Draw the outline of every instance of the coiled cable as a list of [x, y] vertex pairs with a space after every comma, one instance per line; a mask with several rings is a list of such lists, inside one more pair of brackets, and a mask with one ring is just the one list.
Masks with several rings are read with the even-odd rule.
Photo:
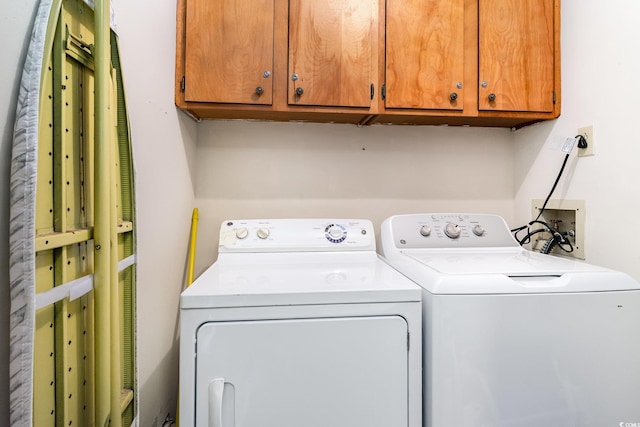
[[[553, 248], [557, 246], [565, 252], [569, 253], [573, 251], [573, 247], [566, 236], [559, 232], [552, 226], [546, 222], [540, 220], [543, 213], [559, 182], [568, 161], [570, 154], [567, 153], [556, 178], [536, 218], [525, 225], [511, 230], [515, 238], [521, 246], [530, 243], [533, 235], [544, 232], [552, 233], [552, 237], [547, 240], [541, 250], [542, 253], [550, 253]], [[543, 225], [543, 228], [539, 228], [532, 230], [530, 227], [535, 224]], [[527, 231], [526, 235], [520, 239], [519, 235], [523, 230]], [[544, 249], [548, 252], [543, 252]]]
[[546, 241], [543, 246], [540, 250], [540, 253], [549, 254], [556, 246], [563, 251], [567, 253], [571, 253], [574, 249], [572, 245], [567, 237], [567, 233], [562, 233], [554, 231], [552, 236], [548, 239]]

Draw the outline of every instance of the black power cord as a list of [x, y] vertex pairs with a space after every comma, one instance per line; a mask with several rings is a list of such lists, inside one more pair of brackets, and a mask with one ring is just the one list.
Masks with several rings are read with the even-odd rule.
[[552, 236], [547, 240], [541, 249], [540, 252], [544, 254], [549, 254], [556, 246], [563, 251], [567, 253], [573, 252], [573, 247], [568, 238], [568, 233], [561, 233], [557, 231], [554, 231]]
[[536, 222], [541, 216], [545, 209], [547, 204], [555, 190], [557, 186], [562, 175], [569, 158], [569, 154], [568, 152], [565, 156], [565, 157], [559, 172], [554, 183], [539, 212], [536, 218]]
[[[564, 159], [560, 169], [551, 189], [546, 198], [536, 218], [525, 225], [511, 230], [519, 244], [522, 245], [530, 243], [533, 235], [544, 232], [552, 233], [552, 237], [547, 240], [540, 252], [548, 254], [555, 246], [568, 253], [573, 252], [573, 247], [568, 238], [568, 233], [559, 233], [556, 228], [545, 222], [540, 220], [543, 213], [560, 180], [571, 153], [567, 153]], [[587, 141], [583, 135], [577, 135], [578, 145], [579, 148], [587, 148]], [[530, 227], [535, 224], [543, 225], [543, 228], [539, 228], [532, 230]], [[527, 231], [526, 235], [522, 238], [518, 236], [523, 230]]]
[[[554, 232], [555, 228], [545, 222], [540, 220], [540, 218], [557, 186], [565, 168], [570, 154], [566, 154], [562, 165], [553, 185], [540, 210], [537, 216], [534, 220], [523, 226], [511, 230], [519, 244], [522, 245], [530, 243], [532, 236], [538, 233], [545, 232]], [[545, 228], [533, 230], [529, 227], [535, 224], [541, 225]], [[528, 234], [521, 238], [519, 237], [519, 233], [526, 229]]]

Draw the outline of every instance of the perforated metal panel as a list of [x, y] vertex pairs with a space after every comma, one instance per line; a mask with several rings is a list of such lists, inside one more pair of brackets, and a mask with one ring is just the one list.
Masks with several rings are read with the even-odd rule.
[[[94, 202], [95, 195], [94, 160], [94, 13], [82, 0], [66, 0], [52, 7], [60, 7], [57, 21], [49, 33], [52, 40], [50, 57], [45, 58], [42, 76], [38, 152], [38, 175], [36, 203], [36, 291], [38, 295], [94, 273], [93, 252]], [[119, 395], [121, 420], [111, 420], [111, 425], [131, 425], [136, 412], [133, 389], [135, 384], [135, 267], [129, 266], [118, 274], [118, 286], [111, 297], [120, 300], [119, 323], [122, 327], [117, 331], [109, 331], [110, 325], [96, 325], [94, 308], [100, 303], [92, 290], [77, 299], [67, 297], [37, 310], [34, 352], [34, 377], [33, 417], [35, 426], [94, 426], [96, 404], [95, 339], [97, 333], [109, 333], [121, 350], [118, 363], [122, 387], [110, 392]], [[117, 223], [118, 241], [116, 262], [135, 254], [133, 178], [129, 133], [116, 40], [112, 33], [113, 121], [113, 152], [111, 172], [116, 187]]]

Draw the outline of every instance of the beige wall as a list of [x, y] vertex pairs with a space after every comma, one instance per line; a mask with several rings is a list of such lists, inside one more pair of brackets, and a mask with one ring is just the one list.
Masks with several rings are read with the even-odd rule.
[[352, 125], [226, 121], [210, 121], [198, 124], [198, 138], [195, 189], [197, 206], [201, 212], [197, 265], [200, 270], [215, 260], [218, 229], [222, 221], [229, 218], [286, 217], [357, 217], [371, 219], [377, 227], [383, 219], [393, 214], [410, 212], [465, 211], [498, 213], [511, 220], [513, 216], [513, 133], [504, 129], [485, 129], [405, 126], [379, 126], [360, 128]]

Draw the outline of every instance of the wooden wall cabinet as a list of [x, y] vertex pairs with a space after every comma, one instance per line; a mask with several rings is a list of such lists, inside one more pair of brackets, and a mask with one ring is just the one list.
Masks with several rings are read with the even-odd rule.
[[178, 0], [175, 98], [177, 106], [196, 118], [226, 118], [361, 123], [377, 112], [379, 101], [371, 94], [379, 80], [378, 64], [380, 7], [377, 0]]
[[558, 117], [560, 113], [560, 0], [178, 0], [175, 104], [196, 118], [243, 118], [347, 123], [434, 124], [517, 127]]
[[224, 103], [272, 105], [272, 82], [271, 73], [273, 68], [274, 48], [273, 28], [274, 0], [230, 1], [190, 0], [186, 12], [186, 23], [184, 57], [184, 77], [181, 83], [184, 92], [183, 99], [188, 102]]
[[385, 109], [371, 123], [439, 124], [519, 127], [539, 121], [557, 118], [560, 113], [560, 0], [386, 0], [385, 56], [386, 88]]
[[496, 0], [479, 0], [479, 109], [483, 111], [521, 111], [537, 113], [552, 113], [554, 109], [555, 78], [554, 73], [555, 52], [554, 35], [554, 0], [520, 0], [516, 1]]
[[371, 87], [379, 78], [375, 75], [378, 48], [377, 31], [378, 12], [378, 0], [343, 0], [339, 1], [325, 0], [289, 0], [288, 71], [289, 82], [288, 89], [288, 105], [300, 105], [334, 107], [349, 107], [370, 108], [372, 104]]
[[462, 111], [465, 88], [465, 29], [464, 0], [386, 0], [386, 41], [385, 50], [386, 92], [385, 107], [389, 109], [447, 110]]

